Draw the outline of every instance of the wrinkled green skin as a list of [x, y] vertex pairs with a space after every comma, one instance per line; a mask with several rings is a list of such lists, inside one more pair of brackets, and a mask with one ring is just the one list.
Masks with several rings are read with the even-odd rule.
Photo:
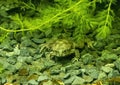
[[54, 57], [63, 57], [63, 58], [72, 54], [75, 54], [75, 59], [74, 57], [73, 61], [78, 60], [78, 59], [80, 55], [79, 51], [76, 49], [75, 43], [74, 43], [71, 41], [64, 39], [56, 39], [58, 40], [54, 40], [46, 43], [41, 46], [40, 52], [42, 52], [44, 50], [45, 53], [46, 51], [46, 55], [44, 55], [48, 58], [46, 59], [50, 59]]

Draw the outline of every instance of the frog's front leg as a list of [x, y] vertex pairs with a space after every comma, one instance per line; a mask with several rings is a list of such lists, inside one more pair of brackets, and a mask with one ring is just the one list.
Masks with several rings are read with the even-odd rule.
[[76, 49], [74, 50], [75, 56], [72, 60], [72, 62], [74, 62], [78, 61], [80, 57], [80, 53], [78, 49]]
[[47, 52], [46, 57], [47, 60], [49, 60], [53, 59], [54, 55], [54, 52]]
[[46, 55], [46, 59], [49, 60], [51, 59], [51, 52], [47, 52]]

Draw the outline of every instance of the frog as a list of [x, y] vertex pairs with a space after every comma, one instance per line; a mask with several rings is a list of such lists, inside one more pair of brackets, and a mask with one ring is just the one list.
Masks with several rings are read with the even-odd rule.
[[56, 40], [52, 40], [49, 42], [48, 40], [48, 42], [41, 45], [40, 53], [41, 51], [41, 53], [44, 52], [46, 57], [48, 58], [46, 59], [52, 59], [53, 57], [60, 58], [58, 57], [63, 58], [64, 58], [69, 56], [73, 54], [76, 56], [72, 59], [73, 63], [74, 61], [78, 61], [78, 60], [80, 56], [79, 50], [77, 48], [76, 50], [76, 45], [73, 41], [66, 39], [58, 39]]

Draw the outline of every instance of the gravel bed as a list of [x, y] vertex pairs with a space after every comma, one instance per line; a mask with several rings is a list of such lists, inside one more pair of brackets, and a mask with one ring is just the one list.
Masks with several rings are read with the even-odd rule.
[[[118, 54], [110, 51], [106, 49], [106, 50], [101, 51], [100, 53], [95, 50], [86, 51], [86, 50], [81, 51], [81, 56], [79, 60], [75, 62], [71, 62], [72, 60], [68, 58], [70, 57], [65, 58], [61, 58], [57, 60], [57, 61], [53, 59], [49, 60], [42, 56], [39, 51], [38, 42], [39, 44], [41, 43], [43, 39], [30, 39], [26, 37], [22, 37], [23, 41], [19, 43], [15, 40], [12, 40], [8, 38], [3, 42], [0, 45], [0, 85], [113, 85], [113, 82], [115, 85], [119, 85], [120, 83], [119, 84], [120, 81], [117, 81], [117, 79], [120, 79], [119, 74], [120, 76], [120, 56], [118, 52]], [[118, 48], [117, 48], [115, 52], [116, 52], [120, 49]]]

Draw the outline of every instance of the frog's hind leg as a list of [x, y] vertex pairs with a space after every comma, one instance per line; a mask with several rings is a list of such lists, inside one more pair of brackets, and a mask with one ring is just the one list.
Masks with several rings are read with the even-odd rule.
[[72, 60], [72, 62], [74, 62], [79, 61], [80, 55], [80, 54], [79, 50], [75, 50], [75, 56]]

